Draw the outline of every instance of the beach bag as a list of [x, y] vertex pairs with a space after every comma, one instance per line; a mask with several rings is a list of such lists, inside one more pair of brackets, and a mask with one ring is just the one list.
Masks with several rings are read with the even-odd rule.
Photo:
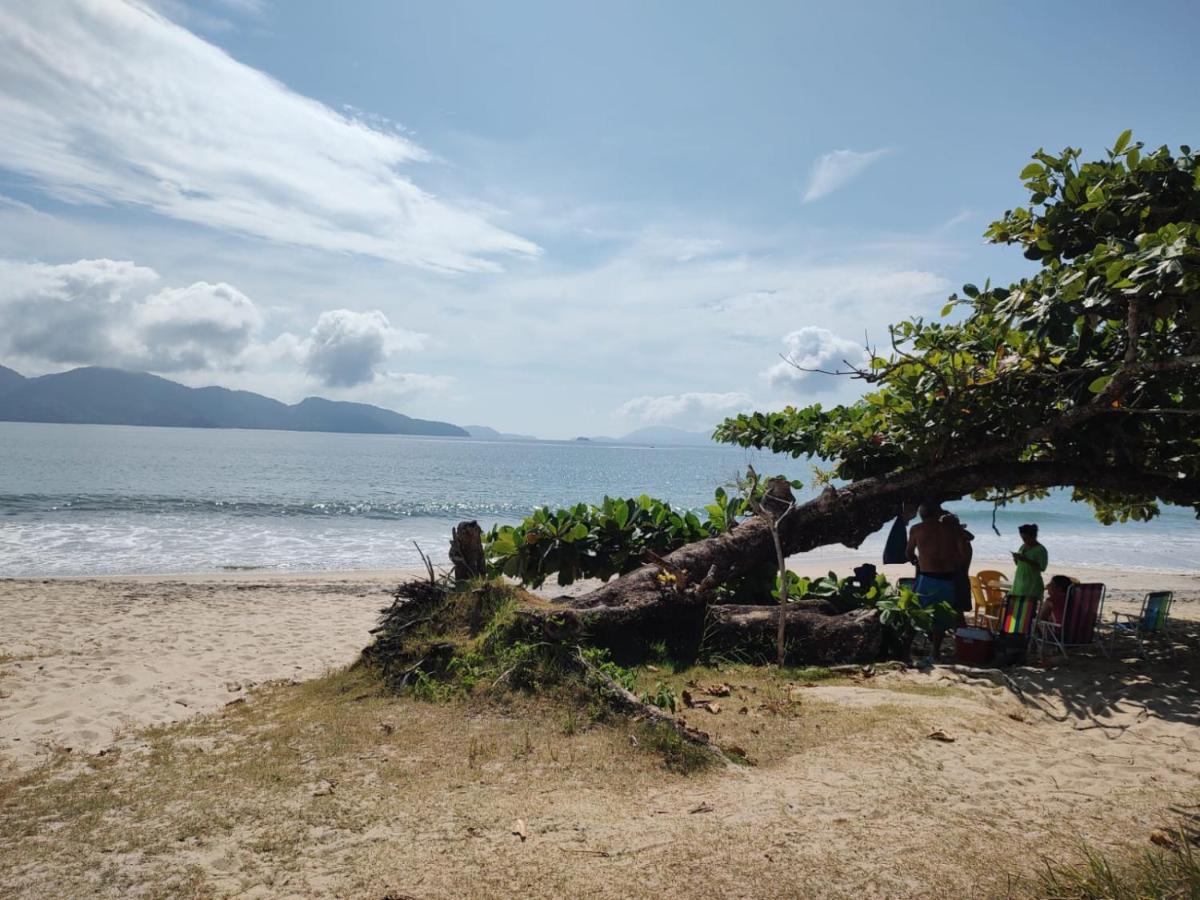
[[882, 561], [884, 565], [907, 563], [907, 530], [904, 522], [903, 515], [898, 515], [892, 526], [885, 544]]

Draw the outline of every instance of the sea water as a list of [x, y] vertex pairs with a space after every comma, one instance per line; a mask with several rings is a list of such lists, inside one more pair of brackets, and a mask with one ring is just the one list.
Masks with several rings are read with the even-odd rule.
[[[416, 545], [443, 561], [452, 524], [474, 518], [484, 526], [517, 521], [539, 505], [557, 506], [646, 493], [687, 509], [711, 502], [713, 488], [731, 483], [751, 463], [759, 471], [812, 481], [807, 462], [739, 448], [627, 446], [595, 442], [493, 442], [464, 439], [262, 431], [0, 423], [0, 576], [207, 572], [243, 568], [283, 571], [396, 568], [420, 564]], [[1095, 521], [1089, 509], [1059, 492], [1047, 500], [999, 509], [992, 531], [992, 506], [967, 501], [950, 505], [974, 532], [977, 558], [1001, 558], [1017, 546], [1016, 525], [1037, 521], [1056, 571], [1076, 564], [1200, 572], [1200, 526], [1189, 510], [1168, 509], [1154, 522], [1104, 527]], [[817, 550], [809, 557], [857, 556], [878, 563], [886, 528], [854, 552], [838, 546]]]

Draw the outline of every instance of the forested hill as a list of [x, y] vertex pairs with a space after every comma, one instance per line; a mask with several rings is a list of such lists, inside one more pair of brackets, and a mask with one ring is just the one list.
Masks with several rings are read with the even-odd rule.
[[310, 397], [292, 406], [252, 392], [215, 387], [192, 388], [151, 374], [90, 366], [30, 379], [0, 365], [0, 421], [184, 427], [265, 429], [354, 433], [427, 435], [469, 437], [465, 430], [453, 424], [418, 419], [372, 405]]

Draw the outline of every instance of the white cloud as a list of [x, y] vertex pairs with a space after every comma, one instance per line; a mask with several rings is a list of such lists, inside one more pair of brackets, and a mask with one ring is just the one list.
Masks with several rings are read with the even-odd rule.
[[263, 316], [254, 303], [230, 284], [197, 282], [185, 288], [166, 288], [149, 297], [133, 310], [133, 323], [146, 345], [145, 354], [147, 368], [162, 370], [209, 368], [213, 357], [231, 359], [244, 350], [263, 326]]
[[119, 0], [62, 0], [54, 3], [7, 3], [0, 15], [0, 166], [24, 174], [58, 200], [79, 204], [124, 204], [142, 207], [168, 217], [286, 244], [367, 255], [426, 268], [459, 271], [496, 269], [495, 254], [538, 254], [535, 244], [492, 225], [475, 212], [449, 204], [424, 191], [398, 172], [400, 166], [430, 159], [427, 153], [402, 135], [349, 118], [287, 88], [141, 4]]
[[816, 373], [805, 370], [820, 369], [828, 371], [844, 370], [847, 364], [853, 366], [860, 365], [866, 361], [866, 352], [863, 346], [840, 337], [824, 328], [809, 325], [788, 333], [783, 339], [785, 350], [780, 361], [764, 371], [762, 375], [772, 387], [796, 389]]
[[249, 298], [230, 285], [198, 282], [184, 288], [165, 288], [149, 294], [160, 279], [155, 270], [126, 261], [96, 259], [58, 265], [0, 260], [0, 349], [40, 365], [79, 364], [142, 368], [165, 372], [206, 369], [236, 360], [251, 344], [264, 320], [259, 310]]
[[328, 387], [352, 387], [373, 381], [391, 351], [403, 349], [414, 349], [424, 344], [425, 336], [392, 327], [387, 317], [381, 311], [359, 312], [343, 309], [321, 312], [311, 333], [305, 356], [307, 372]]
[[802, 201], [808, 203], [824, 197], [842, 187], [884, 156], [889, 153], [888, 148], [864, 152], [849, 150], [835, 150], [825, 154], [814, 165], [808, 186]]
[[682, 394], [636, 397], [621, 405], [615, 413], [619, 416], [647, 423], [668, 424], [680, 424], [688, 426], [709, 426], [719, 419], [752, 406], [753, 400], [748, 394], [740, 392], [717, 393], [705, 392], [687, 392]]
[[358, 312], [342, 309], [323, 311], [308, 334], [281, 331], [269, 340], [263, 337], [267, 316], [246, 294], [230, 284], [199, 281], [183, 287], [163, 287], [158, 272], [131, 262], [99, 259], [56, 265], [0, 259], [0, 362], [26, 374], [36, 375], [74, 365], [96, 365], [157, 372], [196, 386], [218, 383], [295, 401], [312, 390], [304, 374], [314, 377], [336, 398], [395, 407], [446, 395], [457, 381], [453, 376], [388, 370], [396, 354], [425, 347], [428, 336], [393, 326], [381, 311]]

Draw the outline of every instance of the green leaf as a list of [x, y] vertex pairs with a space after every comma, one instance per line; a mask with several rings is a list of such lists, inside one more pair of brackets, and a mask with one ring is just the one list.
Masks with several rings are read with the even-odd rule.
[[1036, 161], [1025, 166], [1022, 170], [1019, 177], [1023, 180], [1027, 180], [1045, 174], [1045, 168]]
[[1112, 379], [1112, 375], [1105, 375], [1097, 378], [1091, 382], [1088, 389], [1092, 394], [1098, 394], [1104, 391]]
[[953, 301], [946, 304], [942, 307], [940, 315], [944, 317], [948, 316], [953, 309], [955, 305]]
[[972, 298], [978, 298], [980, 291], [974, 284], [968, 283], [963, 286], [963, 293]]
[[1112, 151], [1114, 155], [1119, 154], [1126, 148], [1132, 136], [1132, 129], [1126, 129], [1117, 139]]

